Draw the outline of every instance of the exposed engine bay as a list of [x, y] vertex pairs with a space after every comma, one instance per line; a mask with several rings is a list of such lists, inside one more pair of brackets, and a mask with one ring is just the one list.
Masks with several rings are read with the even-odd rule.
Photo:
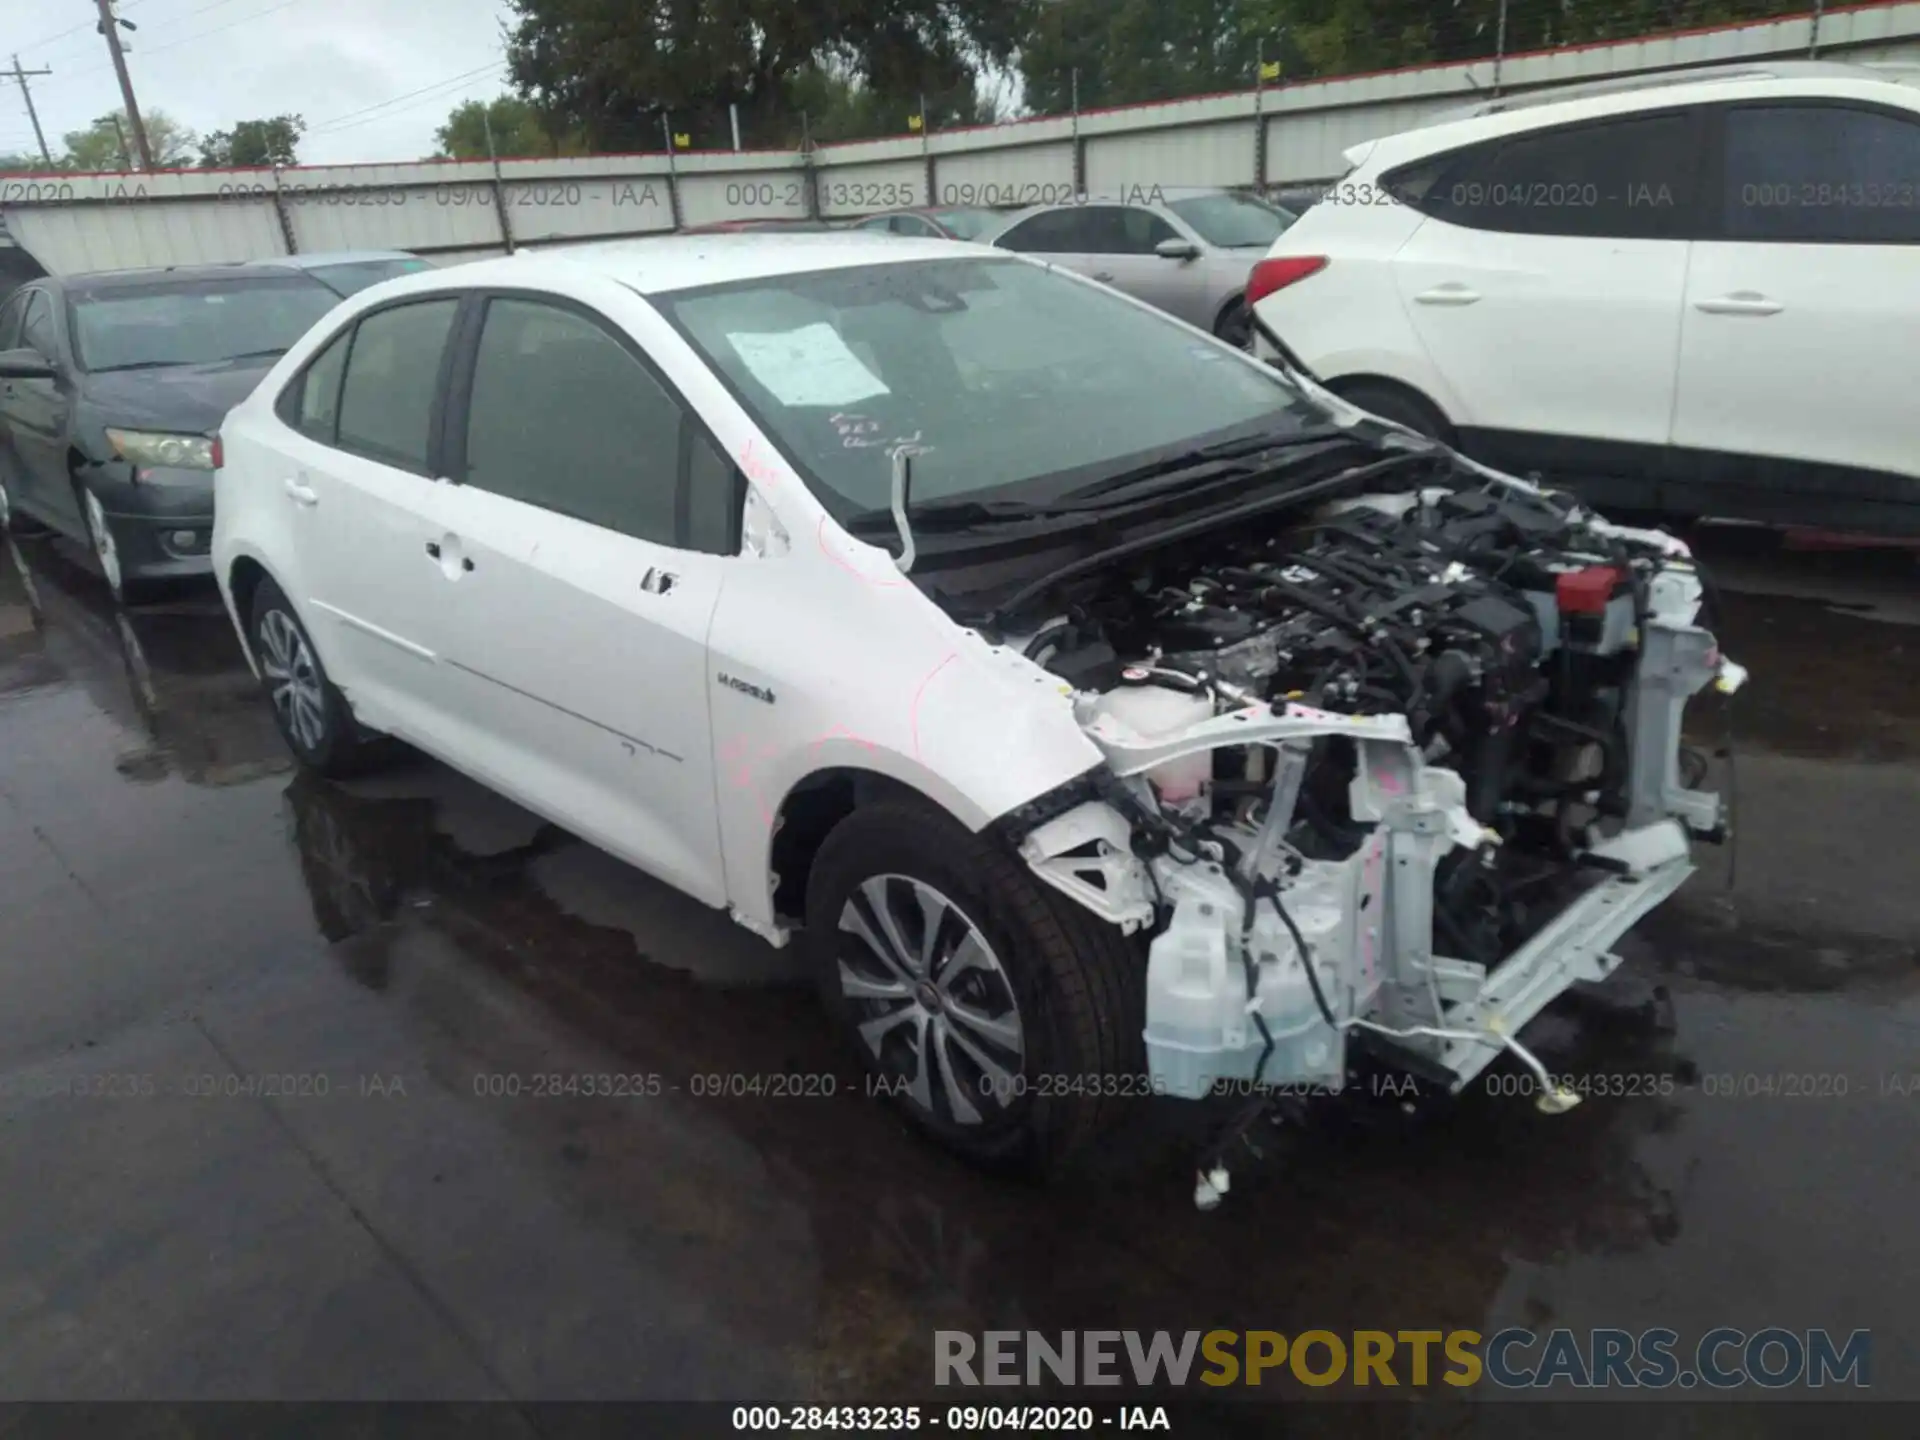
[[1337, 1083], [1349, 1032], [1361, 1030], [1411, 1068], [1463, 1085], [1512, 1041], [1512, 1032], [1576, 979], [1599, 980], [1616, 964], [1610, 944], [1686, 878], [1690, 838], [1724, 836], [1719, 797], [1696, 790], [1707, 761], [1680, 745], [1683, 702], [1712, 680], [1730, 691], [1742, 678], [1696, 621], [1704, 586], [1683, 544], [1663, 534], [1610, 527], [1564, 497], [1493, 479], [1484, 485], [1347, 501], [1223, 540], [1156, 551], [1060, 587], [1049, 622], [1011, 644], [1072, 687], [1077, 717], [1112, 769], [1102, 797], [1037, 827], [1024, 849], [1038, 873], [1120, 924], [1151, 934], [1147, 1040], [1155, 1077], [1175, 1094], [1203, 1095], [1221, 1079]]

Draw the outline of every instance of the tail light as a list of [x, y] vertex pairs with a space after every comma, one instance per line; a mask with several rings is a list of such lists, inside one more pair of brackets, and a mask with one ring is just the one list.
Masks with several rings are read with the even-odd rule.
[[1325, 268], [1329, 264], [1328, 256], [1291, 256], [1271, 258], [1256, 263], [1251, 270], [1245, 292], [1246, 303], [1250, 306], [1255, 305], [1264, 298]]
[[223, 467], [224, 460], [222, 438], [217, 431], [211, 438], [211, 456], [212, 468], [216, 471]]

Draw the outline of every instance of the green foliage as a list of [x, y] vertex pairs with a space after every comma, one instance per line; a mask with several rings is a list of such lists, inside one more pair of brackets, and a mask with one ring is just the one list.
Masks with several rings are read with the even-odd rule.
[[[62, 138], [66, 151], [61, 168], [84, 172], [116, 172], [138, 166], [139, 159], [132, 127], [124, 112], [111, 112], [98, 117], [85, 129], [66, 133]], [[195, 133], [159, 110], [146, 110], [143, 117], [154, 164], [159, 168], [178, 168], [190, 164], [197, 139]], [[123, 152], [121, 135], [125, 136]]]
[[[1019, 60], [1029, 106], [1035, 113], [1064, 113], [1071, 105], [1075, 70], [1081, 108], [1132, 103], [1252, 87], [1258, 60], [1281, 62], [1283, 82], [1440, 62], [1490, 59], [1499, 47], [1499, 0], [1257, 0], [1049, 0], [1040, 9]], [[1608, 0], [1603, 4], [1550, 0], [1508, 0], [1506, 54], [1803, 12], [1804, 0]]]
[[303, 118], [297, 115], [286, 114], [275, 117], [240, 121], [231, 130], [214, 132], [202, 141], [200, 164], [206, 168], [255, 168], [275, 165], [290, 166], [297, 163], [297, 146], [306, 128]]
[[502, 158], [551, 156], [584, 153], [574, 136], [557, 141], [548, 134], [531, 102], [516, 96], [504, 95], [489, 101], [469, 100], [456, 107], [435, 133], [437, 148], [434, 158], [481, 159], [489, 158], [488, 131], [490, 126], [495, 154]]
[[664, 146], [662, 114], [697, 147], [729, 145], [729, 105], [738, 106], [745, 144], [788, 147], [801, 140], [803, 110], [816, 138], [865, 126], [865, 133], [904, 133], [924, 94], [931, 124], [960, 123], [975, 116], [974, 78], [984, 62], [1007, 64], [1028, 35], [1039, 0], [841, 0], [831, 5], [796, 4], [793, 0], [656, 0], [641, 6], [625, 0], [509, 0], [516, 15], [507, 42], [512, 79], [550, 128], [573, 132], [595, 150], [656, 150]]

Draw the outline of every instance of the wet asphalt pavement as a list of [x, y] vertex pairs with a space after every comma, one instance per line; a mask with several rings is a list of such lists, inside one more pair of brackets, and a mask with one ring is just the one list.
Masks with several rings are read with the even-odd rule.
[[[0, 551], [0, 1397], [12, 1399], [873, 1399], [930, 1397], [935, 1329], [1497, 1329], [1504, 1325], [1872, 1330], [1874, 1396], [1920, 1399], [1920, 672], [1920, 563], [1908, 554], [1791, 554], [1736, 534], [1710, 543], [1727, 595], [1723, 642], [1754, 676], [1734, 708], [1738, 839], [1629, 940], [1628, 1004], [1559, 1006], [1530, 1032], [1555, 1072], [1617, 1077], [1558, 1119], [1481, 1086], [1442, 1108], [1351, 1098], [1243, 1153], [1226, 1207], [1200, 1215], [1189, 1200], [1197, 1112], [1174, 1101], [1147, 1104], [1091, 1176], [1048, 1190], [977, 1174], [916, 1139], [860, 1087], [786, 955], [427, 759], [342, 787], [294, 774], [210, 588], [121, 616], [77, 560], [48, 539], [20, 540], [25, 575]], [[800, 1096], [695, 1093], [769, 1075], [806, 1076]], [[537, 1095], [547, 1075], [595, 1077], [626, 1096]], [[1723, 717], [1710, 707], [1693, 717], [1698, 738], [1717, 744]]]

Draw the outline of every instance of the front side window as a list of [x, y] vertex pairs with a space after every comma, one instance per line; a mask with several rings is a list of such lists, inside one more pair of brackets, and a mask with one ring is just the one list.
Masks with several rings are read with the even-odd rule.
[[27, 303], [33, 293], [23, 290], [10, 297], [0, 308], [0, 351], [19, 348], [21, 324]]
[[497, 298], [489, 301], [475, 359], [467, 435], [465, 483], [646, 541], [675, 545], [682, 410], [653, 374], [608, 331], [579, 313], [532, 300]]
[[76, 358], [83, 369], [94, 372], [215, 364], [242, 359], [267, 359], [286, 352], [338, 302], [338, 295], [306, 275], [262, 276], [154, 282], [137, 286], [115, 286], [74, 294], [70, 307]]
[[1698, 188], [1698, 125], [1692, 112], [1665, 112], [1528, 132], [1406, 168], [1386, 178], [1386, 191], [1437, 219], [1472, 228], [1520, 234], [1620, 238], [1687, 238]]
[[423, 474], [429, 473], [433, 406], [444, 349], [459, 301], [452, 297], [397, 306], [367, 314], [355, 327], [340, 393], [336, 435], [341, 446], [382, 462]]
[[1210, 245], [1221, 248], [1268, 249], [1294, 220], [1293, 214], [1256, 197], [1237, 193], [1227, 193], [1169, 200], [1167, 206]]
[[1722, 206], [1724, 235], [1730, 240], [1875, 244], [1920, 243], [1920, 122], [1878, 111], [1823, 104], [1739, 106], [1724, 111], [1725, 156]]
[[1179, 238], [1172, 225], [1151, 211], [1135, 206], [1087, 206], [1080, 209], [1081, 224], [1087, 232], [1088, 243], [1083, 248], [1089, 253], [1115, 255], [1151, 255], [1161, 241]]
[[1007, 232], [997, 243], [999, 248], [1026, 253], [1086, 253], [1097, 249], [1094, 232], [1085, 219], [1085, 211], [1079, 208], [1063, 208], [1034, 215]]
[[31, 292], [22, 322], [19, 344], [33, 349], [48, 360], [56, 360], [58, 355], [58, 343], [51, 304], [45, 292], [38, 290]]
[[886, 508], [890, 482], [890, 449], [915, 446], [915, 503], [982, 494], [1012, 486], [1068, 487], [1125, 462], [1256, 430], [1290, 433], [1325, 424], [1324, 417], [1277, 374], [1201, 342], [1172, 320], [1028, 261], [992, 257], [898, 263], [771, 277], [652, 297], [840, 516]]

